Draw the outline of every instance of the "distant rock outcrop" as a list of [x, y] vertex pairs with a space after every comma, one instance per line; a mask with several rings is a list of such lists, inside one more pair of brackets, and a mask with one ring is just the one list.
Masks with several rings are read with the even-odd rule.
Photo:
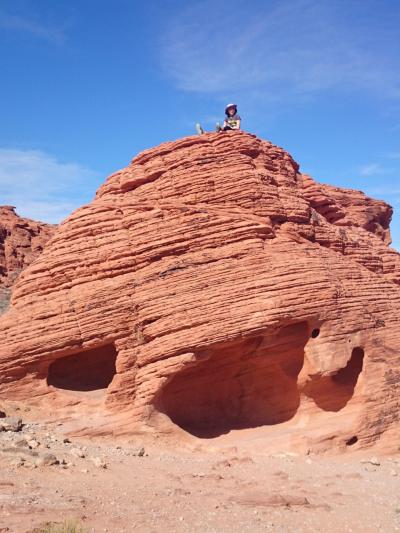
[[10, 310], [1, 319], [0, 396], [49, 404], [57, 415], [76, 421], [82, 433], [131, 433], [140, 427], [207, 438], [252, 432], [258, 435], [266, 449], [321, 450], [365, 446], [398, 429], [400, 262], [400, 254], [389, 248], [391, 207], [360, 192], [321, 185], [302, 173], [286, 151], [241, 131], [189, 137], [138, 154], [129, 166], [106, 179], [93, 202], [74, 212], [59, 228], [39, 258], [21, 274], [14, 288]]
[[34, 221], [29, 219], [23, 218], [17, 215], [13, 206], [0, 206], [0, 314], [7, 309], [10, 297], [11, 288], [21, 271], [31, 263], [41, 252], [45, 244], [49, 239], [55, 230], [56, 226]]

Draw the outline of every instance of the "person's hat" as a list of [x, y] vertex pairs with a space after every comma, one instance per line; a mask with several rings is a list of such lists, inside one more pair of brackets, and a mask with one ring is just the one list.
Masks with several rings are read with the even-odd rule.
[[231, 103], [227, 105], [225, 109], [225, 114], [228, 114], [228, 110], [231, 108], [234, 108], [236, 113], [237, 111], [237, 104], [233, 103]]

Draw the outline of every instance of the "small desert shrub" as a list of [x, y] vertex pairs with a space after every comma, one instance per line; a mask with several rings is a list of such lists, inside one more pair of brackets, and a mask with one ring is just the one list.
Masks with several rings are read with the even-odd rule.
[[49, 523], [45, 525], [38, 529], [34, 529], [34, 533], [87, 533], [87, 530], [85, 529], [74, 520], [67, 520], [62, 523]]

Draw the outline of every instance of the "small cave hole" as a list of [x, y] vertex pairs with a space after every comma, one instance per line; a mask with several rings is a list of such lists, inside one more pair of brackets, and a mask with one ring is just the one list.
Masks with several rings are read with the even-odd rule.
[[350, 386], [354, 389], [356, 383], [361, 372], [363, 366], [364, 350], [358, 347], [353, 349], [351, 357], [344, 368], [340, 369], [336, 374], [332, 376], [332, 380], [337, 384]]
[[352, 350], [352, 354], [345, 367], [338, 370], [334, 375], [322, 377], [311, 382], [305, 387], [303, 391], [308, 397], [312, 398], [319, 407], [324, 410], [336, 412], [345, 407], [352, 397], [363, 367], [364, 351], [361, 347], [357, 347]]
[[116, 367], [115, 365], [117, 354], [114, 344], [103, 345], [103, 346], [81, 352], [55, 360], [49, 367], [47, 381], [48, 385], [61, 389], [73, 391], [87, 392], [106, 389], [111, 382], [116, 372]]
[[347, 440], [346, 443], [347, 446], [351, 446], [357, 443], [358, 442], [358, 438], [357, 436], [353, 436]]
[[318, 337], [320, 333], [320, 329], [316, 328], [317, 329], [313, 329], [311, 333], [311, 337], [313, 338], [317, 338]]

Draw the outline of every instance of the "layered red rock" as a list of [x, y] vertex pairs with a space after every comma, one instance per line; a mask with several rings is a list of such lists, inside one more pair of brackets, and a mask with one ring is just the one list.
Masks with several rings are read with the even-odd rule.
[[109, 177], [91, 203], [76, 211], [61, 225], [41, 256], [20, 275], [13, 292], [12, 307], [0, 320], [2, 344], [0, 355], [1, 396], [57, 406], [59, 415], [79, 422], [83, 411], [86, 415], [80, 431], [87, 433], [130, 433], [144, 427], [200, 437], [238, 438], [252, 430], [260, 437], [266, 449], [321, 449], [365, 446], [398, 429], [397, 401], [399, 377], [399, 254], [388, 247], [391, 207], [357, 192], [320, 185], [299, 172], [299, 167], [286, 151], [243, 131], [184, 138], [141, 153], [126, 168]]
[[7, 307], [11, 288], [21, 271], [29, 265], [41, 252], [44, 246], [55, 230], [55, 226], [20, 217], [15, 211], [14, 206], [0, 206], [0, 313]]

